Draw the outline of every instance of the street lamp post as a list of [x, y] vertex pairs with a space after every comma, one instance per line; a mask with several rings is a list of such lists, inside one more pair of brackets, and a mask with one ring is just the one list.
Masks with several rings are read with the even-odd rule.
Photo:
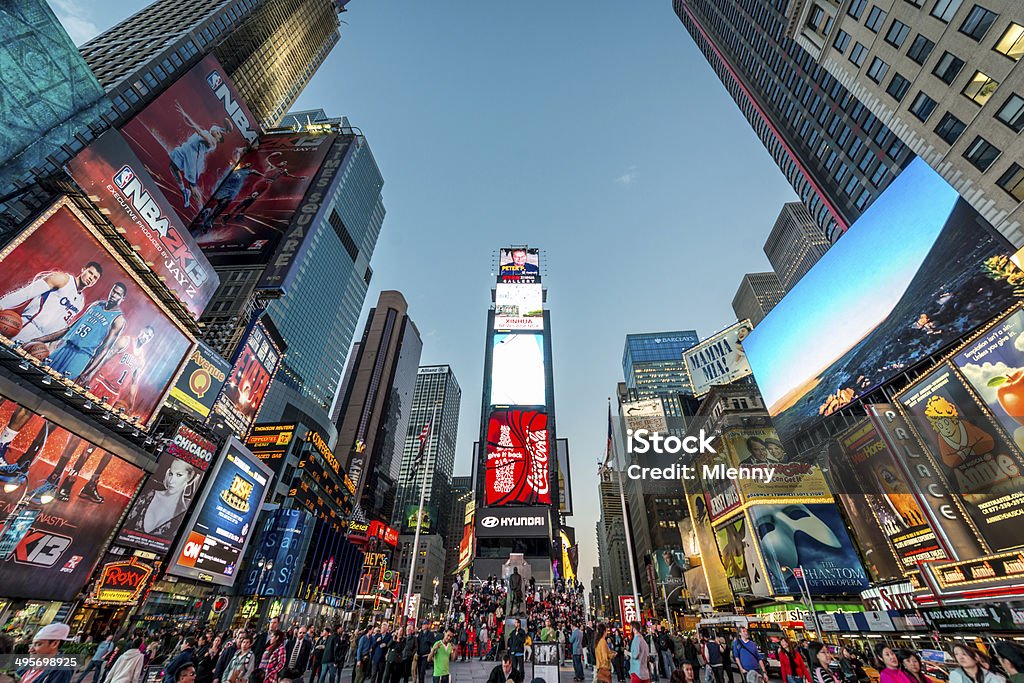
[[800, 593], [802, 598], [806, 598], [807, 603], [810, 610], [814, 627], [819, 640], [822, 640], [822, 633], [811, 593], [807, 583], [804, 569], [801, 564], [795, 568], [791, 568], [786, 566], [780, 567], [783, 573], [788, 571], [792, 573], [797, 582]]

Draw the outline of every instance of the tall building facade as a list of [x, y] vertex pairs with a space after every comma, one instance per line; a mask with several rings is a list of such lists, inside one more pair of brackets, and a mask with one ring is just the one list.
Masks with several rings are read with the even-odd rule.
[[354, 497], [367, 519], [391, 520], [396, 498], [402, 455], [409, 426], [413, 396], [423, 342], [417, 328], [408, 315], [408, 304], [400, 292], [387, 290], [381, 293], [367, 320], [357, 353], [348, 360], [352, 367], [347, 385], [342, 389], [342, 407], [337, 425], [339, 460], [344, 454], [344, 465], [356, 487]]
[[[426, 495], [423, 503], [436, 513], [432, 533], [441, 534], [447, 529], [451, 511], [451, 482], [454, 466], [462, 392], [454, 373], [449, 365], [420, 366], [417, 373], [408, 428], [404, 445], [398, 483], [398, 495], [394, 515], [396, 523], [403, 521], [408, 506], [418, 506], [422, 487], [426, 481]], [[423, 427], [431, 425], [420, 459], [421, 443], [420, 437]]]
[[183, 3], [172, 0], [158, 0], [81, 46], [81, 53], [106, 91], [123, 121], [133, 115], [204, 56], [214, 54], [224, 66], [261, 126], [270, 127], [277, 125], [340, 38], [338, 13], [343, 12], [348, 0], [211, 0]]
[[752, 325], [757, 325], [784, 296], [786, 291], [774, 272], [764, 272], [760, 273], [749, 273], [744, 275], [732, 303], [733, 310], [739, 320], [749, 319]]
[[442, 597], [451, 595], [452, 588], [459, 563], [459, 543], [454, 539], [461, 539], [464, 531], [466, 508], [474, 499], [474, 477], [470, 475], [452, 476], [450, 491], [451, 508], [446, 533], [446, 538], [451, 540], [446, 547], [445, 565], [443, 577], [443, 586]]
[[1024, 70], [1018, 65], [1024, 54], [1024, 8], [1018, 0], [983, 0], [977, 3], [960, 0], [854, 0], [848, 4], [832, 0], [790, 3], [790, 28], [793, 39], [921, 156], [1013, 244], [1024, 247], [1024, 138]]
[[785, 3], [777, 0], [673, 0], [674, 10], [725, 87], [829, 240], [834, 242], [912, 159], [913, 154], [894, 134], [833, 76], [814, 61], [810, 54], [786, 35]]
[[764, 251], [784, 290], [788, 292], [828, 250], [832, 243], [816, 223], [805, 205], [798, 202], [791, 202], [784, 205], [764, 246]]
[[[288, 342], [288, 350], [262, 408], [260, 421], [299, 421], [326, 434], [334, 445], [335, 430], [331, 416], [336, 409], [347, 357], [372, 274], [370, 262], [385, 216], [382, 195], [383, 179], [366, 139], [354, 133], [347, 120], [320, 117], [316, 125], [336, 128], [351, 137], [350, 147], [336, 176], [338, 180], [330, 192], [328, 208], [306, 237], [308, 247], [296, 269], [296, 276], [283, 297], [270, 301], [266, 308]], [[205, 317], [209, 322], [226, 317], [219, 307], [222, 301], [228, 310], [226, 329], [232, 329], [230, 310], [246, 304], [238, 295], [248, 286], [255, 287], [258, 273], [249, 268], [234, 269], [221, 267], [218, 271], [225, 285], [211, 304]], [[235, 282], [236, 273], [240, 273], [245, 283]]]
[[622, 363], [628, 400], [661, 398], [666, 416], [677, 417], [683, 415], [679, 400], [679, 393], [692, 393], [692, 386], [682, 356], [682, 352], [698, 343], [699, 339], [695, 330], [626, 334]]

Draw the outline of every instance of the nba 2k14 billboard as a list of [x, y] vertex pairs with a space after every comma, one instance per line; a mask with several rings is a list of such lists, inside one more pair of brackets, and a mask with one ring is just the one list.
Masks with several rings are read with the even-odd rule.
[[0, 540], [0, 584], [6, 597], [65, 601], [74, 599], [92, 573], [101, 551], [133, 497], [144, 474], [143, 470], [29, 410], [11, 399], [0, 395], [0, 425], [5, 428], [0, 445], [0, 509], [11, 511], [20, 508], [23, 513], [5, 529]]
[[17, 346], [24, 356], [86, 389], [96, 401], [121, 412], [125, 419], [140, 425], [147, 424], [162, 402], [170, 384], [192, 348], [192, 342], [123, 262], [99, 240], [85, 217], [64, 198], [41, 215], [30, 227], [0, 252], [0, 336]]
[[117, 130], [109, 130], [67, 163], [67, 169], [77, 184], [84, 189], [105, 212], [108, 218], [154, 272], [183, 304], [193, 318], [198, 319], [218, 287], [219, 277], [153, 179]]
[[259, 131], [254, 118], [216, 58], [207, 56], [122, 127], [121, 132], [185, 224], [190, 224], [249, 147], [258, 141]]
[[207, 254], [216, 260], [228, 260], [233, 263], [265, 263], [278, 246], [338, 135], [279, 134], [262, 136], [258, 148], [246, 153], [208, 200], [191, 226], [192, 233]]

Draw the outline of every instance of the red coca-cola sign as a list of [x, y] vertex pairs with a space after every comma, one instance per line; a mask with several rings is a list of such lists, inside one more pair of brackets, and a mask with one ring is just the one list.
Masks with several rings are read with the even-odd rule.
[[145, 588], [147, 583], [153, 572], [153, 568], [140, 562], [134, 557], [124, 561], [113, 562], [105, 564], [95, 585], [94, 596], [95, 601], [111, 603], [130, 603], [136, 601]]

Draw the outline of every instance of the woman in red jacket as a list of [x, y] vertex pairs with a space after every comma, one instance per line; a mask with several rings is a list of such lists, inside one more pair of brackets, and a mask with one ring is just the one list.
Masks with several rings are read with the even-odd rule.
[[783, 683], [796, 683], [811, 682], [811, 677], [808, 668], [801, 655], [792, 648], [787, 638], [780, 638], [780, 647], [778, 653], [778, 658], [781, 668], [781, 675]]

